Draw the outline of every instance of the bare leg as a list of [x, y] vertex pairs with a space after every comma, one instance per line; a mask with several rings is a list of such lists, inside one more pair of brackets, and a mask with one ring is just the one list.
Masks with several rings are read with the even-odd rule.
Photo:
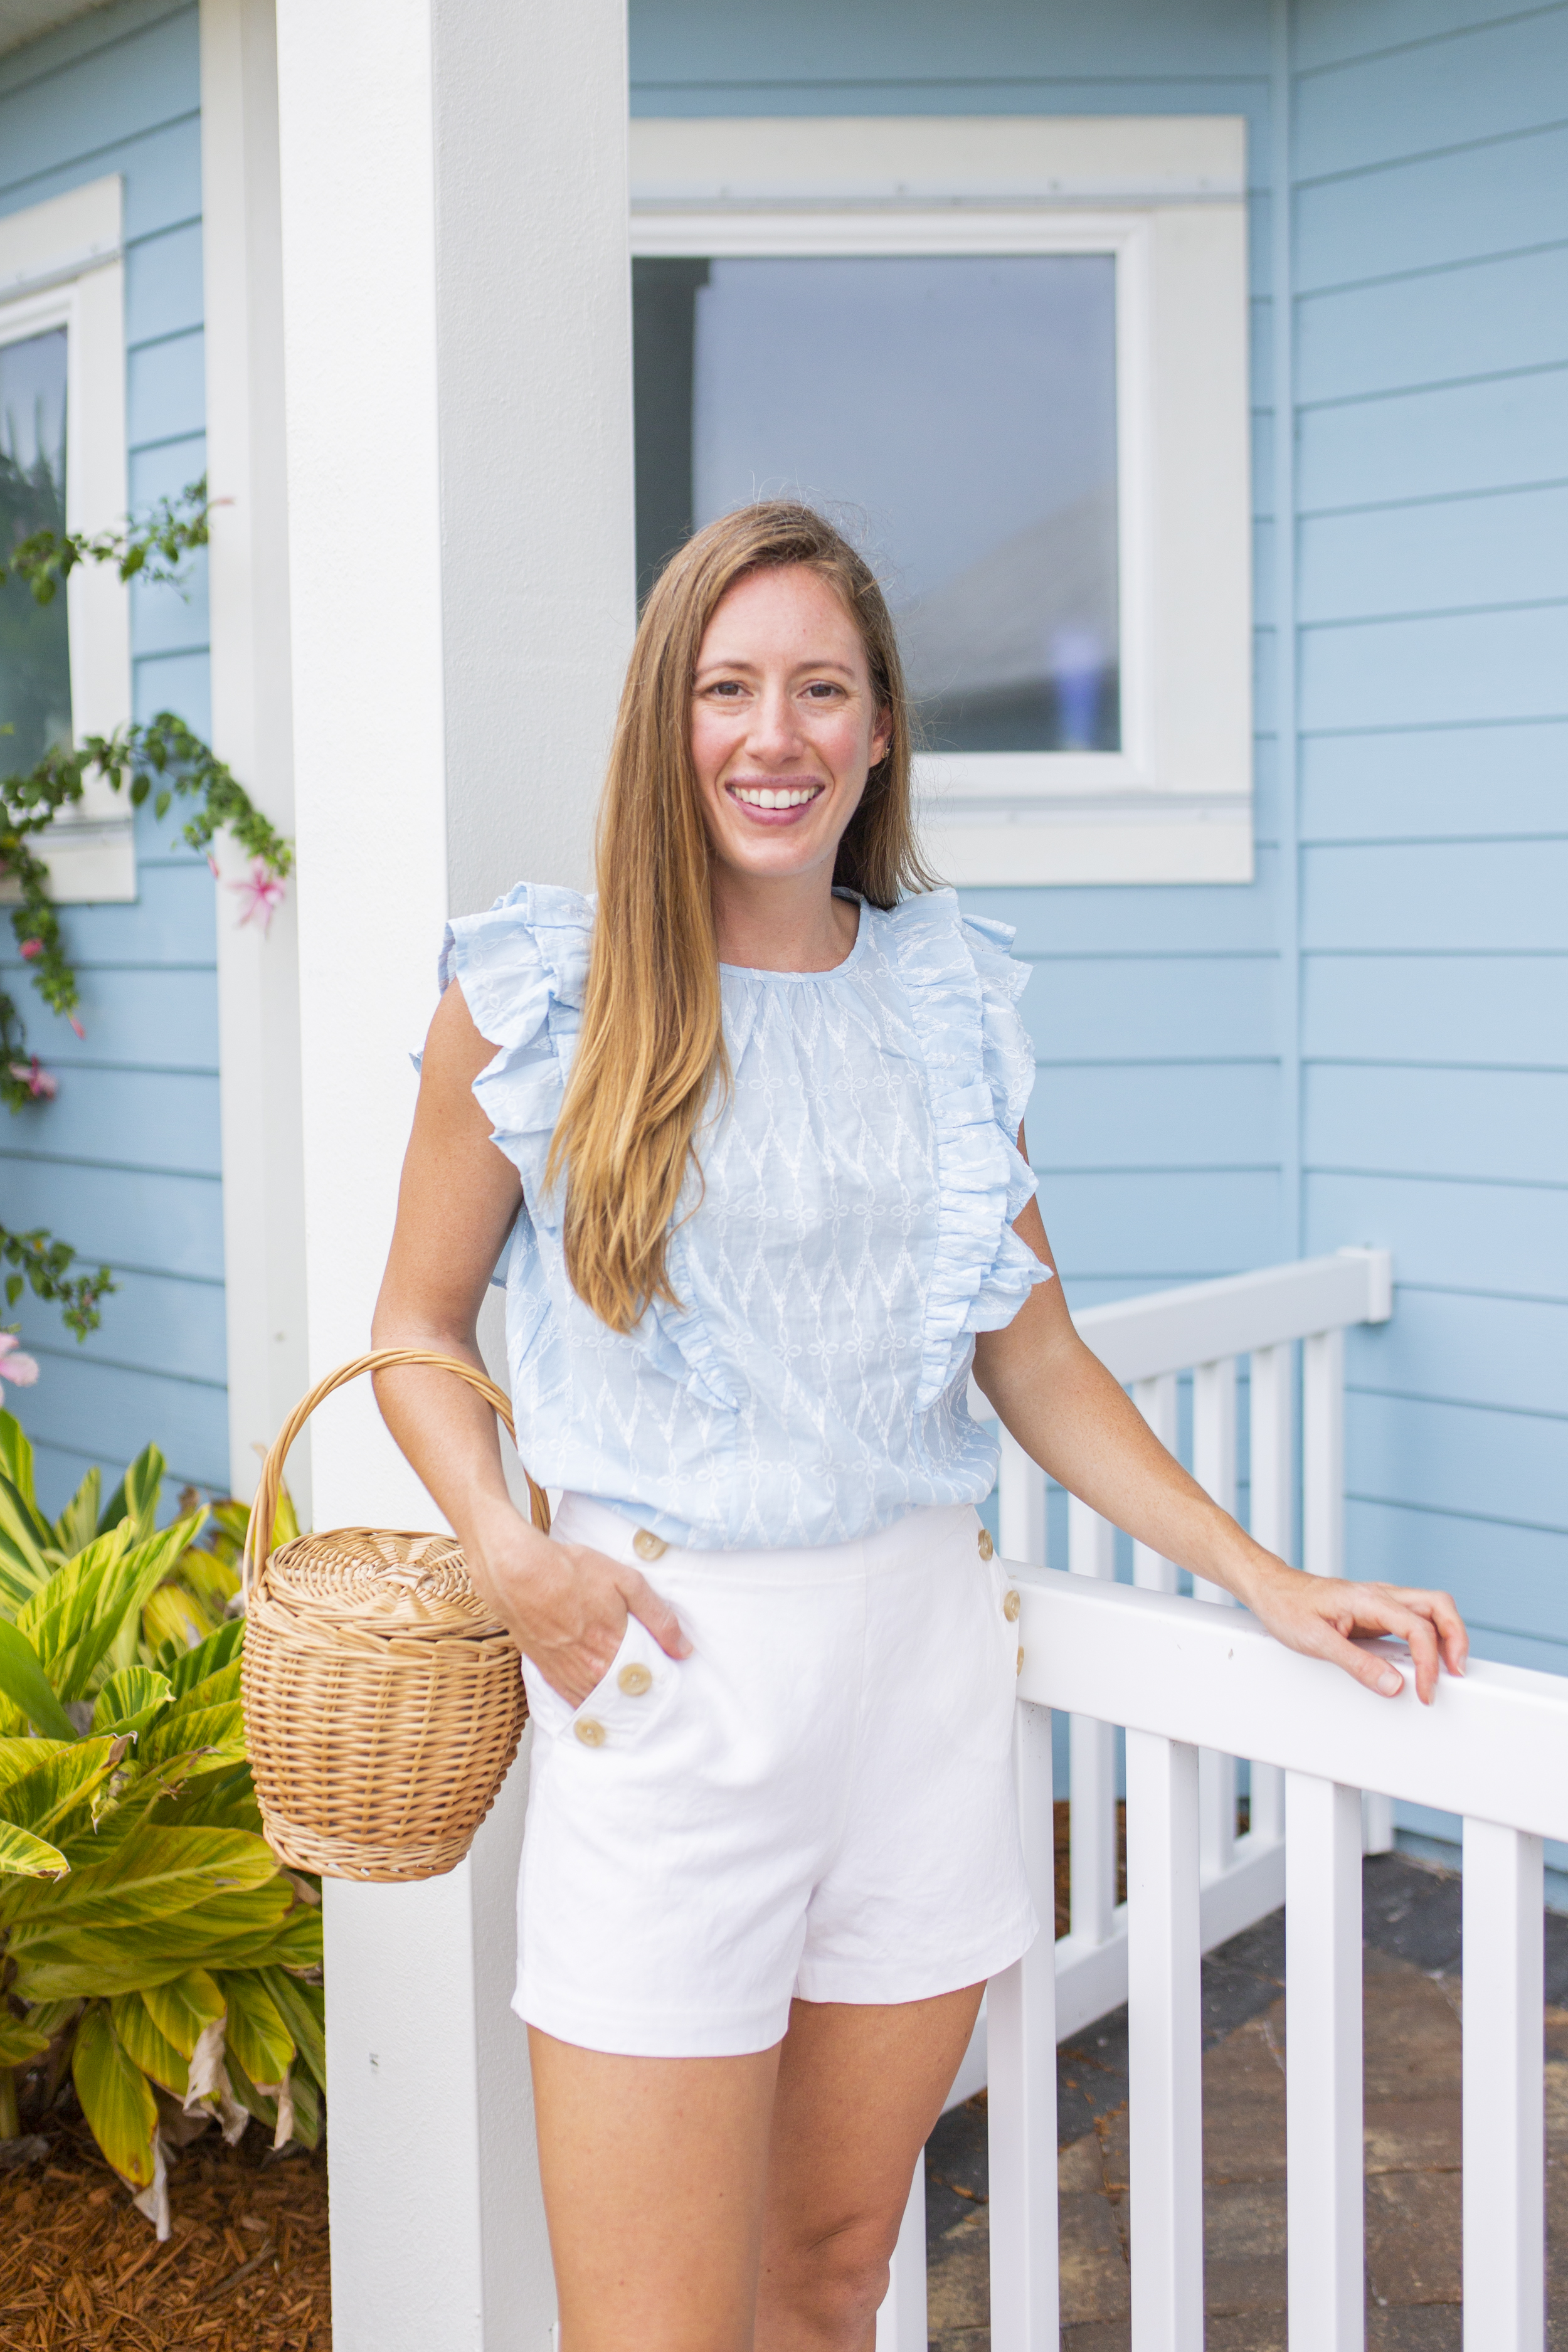
[[917, 2157], [937, 2119], [972, 2033], [983, 1989], [977, 1986], [931, 2000], [888, 2007], [795, 2002], [781, 2055], [774, 2103], [755, 2352], [869, 2352]]
[[780, 2050], [735, 2058], [649, 2059], [608, 2055], [571, 2045], [529, 2029], [542, 2180], [561, 2313], [561, 2352], [751, 2352], [768, 2162], [769, 2126]]

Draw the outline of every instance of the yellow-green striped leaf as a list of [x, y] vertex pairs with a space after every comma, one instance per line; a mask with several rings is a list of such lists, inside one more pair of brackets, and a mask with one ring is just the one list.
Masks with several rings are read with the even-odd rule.
[[318, 2084], [324, 2090], [326, 2084], [326, 2059], [324, 2032], [324, 1997], [321, 1986], [305, 1984], [280, 1967], [271, 1967], [258, 1972], [287, 2024], [302, 2060]]
[[50, 1739], [69, 1743], [75, 1737], [74, 1729], [47, 1675], [41, 1659], [24, 1629], [0, 1616], [0, 1690], [16, 1709]]
[[68, 1874], [69, 1864], [59, 1850], [31, 1832], [7, 1821], [0, 1820], [0, 1874], [9, 1877], [59, 1880]]
[[92, 1732], [120, 1735], [142, 1732], [173, 1696], [173, 1685], [168, 1678], [145, 1665], [132, 1664], [113, 1675], [102, 1686], [93, 1710]]
[[95, 1464], [89, 1469], [72, 1498], [55, 1523], [52, 1532], [55, 1546], [68, 1557], [87, 1547], [96, 1535], [100, 1496], [100, 1471]]
[[188, 2086], [187, 2059], [159, 2030], [140, 1995], [119, 1995], [109, 2002], [111, 2022], [121, 2047], [136, 2065], [154, 2082], [182, 2099]]
[[[110, 1779], [123, 1753], [121, 1743], [110, 1738], [85, 1739], [68, 1748], [54, 1742], [30, 1742], [40, 1754], [35, 1768], [11, 1780], [0, 1793], [0, 1814], [38, 1835], [68, 1844], [71, 1827], [87, 1827], [89, 1803], [97, 1790]], [[72, 1816], [80, 1813], [80, 1823], [73, 1823]], [[0, 1919], [6, 1915], [0, 1905]]]
[[[259, 1887], [277, 1874], [277, 1861], [262, 1839], [242, 1832], [208, 1829], [168, 1829], [145, 1825], [100, 1863], [81, 1865], [46, 1898], [28, 1907], [28, 1924], [47, 1918], [66, 1930], [100, 1924], [125, 1930], [190, 1909], [214, 1895]], [[13, 1913], [13, 1949], [16, 1948], [21, 1924]]]
[[269, 1992], [254, 1973], [223, 1973], [219, 1979], [227, 2004], [226, 2044], [258, 2086], [274, 2086], [284, 2080], [296, 2052], [293, 2039]]
[[192, 1969], [167, 1984], [143, 1989], [140, 1995], [160, 2033], [187, 2060], [194, 2054], [201, 2032], [226, 2011], [225, 1997], [216, 1980], [205, 1969]]
[[72, 2056], [72, 2076], [82, 2110], [100, 2148], [114, 2169], [137, 2189], [151, 2185], [155, 2171], [153, 2139], [157, 2120], [156, 2102], [146, 2077], [120, 2043], [103, 2003], [93, 2002], [78, 2031]]

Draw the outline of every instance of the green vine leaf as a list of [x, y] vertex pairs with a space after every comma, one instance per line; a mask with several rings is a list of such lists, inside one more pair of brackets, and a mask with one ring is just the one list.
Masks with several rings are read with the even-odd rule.
[[101, 1265], [94, 1273], [71, 1274], [70, 1268], [79, 1262], [74, 1248], [42, 1228], [17, 1234], [0, 1224], [0, 1262], [12, 1269], [5, 1276], [6, 1305], [15, 1307], [26, 1285], [41, 1302], [58, 1306], [65, 1323], [81, 1341], [100, 1323], [100, 1300], [118, 1289], [110, 1266]]
[[[153, 814], [161, 821], [178, 798], [192, 804], [182, 835], [191, 848], [205, 854], [220, 829], [279, 883], [293, 868], [293, 848], [256, 806], [231, 771], [180, 717], [164, 711], [73, 747], [56, 745], [28, 772], [0, 778], [0, 877], [16, 887], [10, 923], [30, 983], [47, 1007], [82, 1034], [77, 972], [66, 951], [39, 841], [62, 813], [80, 803], [89, 777], [99, 774], [136, 809], [157, 786]], [[180, 586], [186, 558], [207, 541], [210, 507], [204, 477], [122, 530], [93, 535], [43, 529], [19, 540], [0, 568], [0, 588], [12, 580], [26, 583], [37, 604], [47, 604], [79, 563], [114, 564], [121, 580]], [[115, 1288], [109, 1266], [73, 1275], [76, 1252], [43, 1229], [16, 1234], [0, 1225], [6, 1304], [15, 1306], [26, 1284], [38, 1298], [57, 1305], [79, 1340], [100, 1324], [99, 1300]], [[57, 1093], [58, 1081], [27, 1049], [25, 1024], [14, 997], [0, 988], [0, 1097], [13, 1113], [33, 1108]]]

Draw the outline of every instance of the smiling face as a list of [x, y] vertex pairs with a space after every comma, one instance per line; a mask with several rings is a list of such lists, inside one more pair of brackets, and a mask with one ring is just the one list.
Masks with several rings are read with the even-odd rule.
[[691, 748], [701, 802], [717, 866], [738, 880], [795, 879], [825, 868], [829, 882], [839, 840], [861, 799], [868, 772], [888, 751], [891, 719], [876, 703], [864, 643], [855, 621], [829, 583], [802, 564], [758, 570], [742, 577], [721, 599], [701, 640], [692, 687]]

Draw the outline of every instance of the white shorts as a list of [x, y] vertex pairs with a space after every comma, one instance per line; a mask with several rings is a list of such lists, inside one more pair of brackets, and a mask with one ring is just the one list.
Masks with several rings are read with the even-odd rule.
[[567, 1495], [555, 1531], [641, 1570], [676, 1608], [694, 1653], [673, 1662], [634, 1617], [610, 1671], [575, 1712], [524, 1662], [534, 1741], [520, 1895], [519, 2015], [560, 2040], [606, 2053], [668, 2057], [740, 2054], [769, 2048], [785, 2033], [791, 2000], [897, 2004], [983, 1981], [1018, 1958], [1038, 1931], [1022, 1862], [1011, 1759], [1017, 1647], [1005, 1574], [970, 1507], [924, 1507], [862, 1541], [790, 1550], [637, 1552], [634, 1525], [602, 1504]]

